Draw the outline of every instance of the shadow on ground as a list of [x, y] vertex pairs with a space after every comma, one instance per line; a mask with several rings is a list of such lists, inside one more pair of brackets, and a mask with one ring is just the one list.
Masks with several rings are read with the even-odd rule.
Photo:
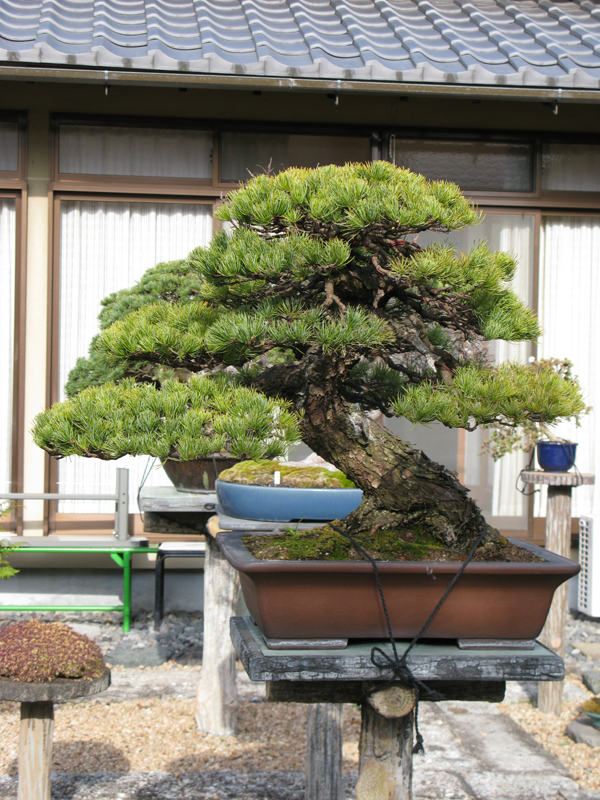
[[[53, 773], [68, 773], [75, 759], [80, 762], [83, 757], [89, 767], [90, 773], [106, 772], [115, 773], [128, 773], [131, 767], [130, 762], [121, 750], [101, 741], [91, 740], [79, 740], [70, 742], [54, 742], [52, 765]], [[16, 758], [8, 766], [8, 776], [18, 776], [18, 762]]]

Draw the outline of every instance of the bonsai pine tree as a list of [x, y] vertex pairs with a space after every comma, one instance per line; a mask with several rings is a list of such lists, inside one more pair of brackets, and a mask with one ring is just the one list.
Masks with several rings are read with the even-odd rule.
[[[289, 170], [274, 176], [258, 176], [230, 195], [217, 214], [232, 225], [233, 233], [219, 232], [208, 247], [195, 249], [185, 266], [200, 282], [197, 297], [189, 302], [148, 304], [102, 331], [94, 346], [111, 362], [132, 369], [142, 361], [200, 373], [209, 381], [226, 376], [296, 410], [303, 441], [347, 475], [365, 493], [361, 506], [341, 523], [347, 531], [364, 538], [386, 529], [402, 540], [426, 535], [440, 545], [465, 552], [485, 530], [484, 548], [492, 555], [506, 541], [487, 524], [465, 487], [446, 469], [368, 417], [375, 410], [419, 423], [438, 421], [449, 427], [472, 430], [478, 425], [498, 424], [509, 429], [531, 422], [549, 424], [581, 413], [585, 407], [578, 385], [553, 369], [533, 369], [513, 362], [494, 366], [487, 362], [486, 340], [503, 339], [511, 341], [534, 340], [540, 333], [536, 318], [508, 286], [517, 266], [511, 254], [492, 251], [483, 243], [464, 255], [444, 244], [420, 245], [419, 234], [425, 231], [444, 233], [478, 223], [480, 217], [454, 184], [433, 181], [383, 162]], [[75, 453], [65, 421], [71, 411], [68, 402], [40, 415], [35, 430], [36, 443], [55, 455]], [[81, 454], [115, 458], [127, 449], [127, 440], [115, 451], [100, 432], [94, 446]], [[104, 389], [86, 389], [88, 423], [94, 419], [94, 403]], [[120, 384], [109, 391], [131, 393], [133, 386]]]

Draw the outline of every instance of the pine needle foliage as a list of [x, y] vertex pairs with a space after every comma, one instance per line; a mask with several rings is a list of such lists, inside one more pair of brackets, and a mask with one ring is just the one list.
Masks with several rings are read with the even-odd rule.
[[507, 362], [494, 368], [460, 367], [454, 372], [452, 384], [424, 382], [417, 386], [407, 387], [401, 396], [393, 405], [395, 413], [414, 423], [426, 423], [438, 421], [451, 428], [468, 428], [474, 425], [487, 425], [495, 423], [502, 423], [519, 426], [528, 421], [551, 424], [562, 418], [583, 413], [586, 408], [578, 384], [564, 379], [552, 370], [538, 370], [529, 365]]
[[116, 385], [112, 383], [84, 390], [70, 400], [55, 404], [35, 419], [34, 442], [53, 456], [60, 457], [75, 455], [106, 460], [119, 458], [126, 454], [149, 455], [162, 459], [199, 460], [218, 454], [226, 457], [258, 459], [284, 456], [288, 448], [300, 440], [297, 417], [286, 404], [269, 398], [251, 389], [239, 385], [223, 374], [213, 378], [194, 376], [186, 383], [166, 380], [158, 390], [153, 384], [137, 384], [130, 378]]

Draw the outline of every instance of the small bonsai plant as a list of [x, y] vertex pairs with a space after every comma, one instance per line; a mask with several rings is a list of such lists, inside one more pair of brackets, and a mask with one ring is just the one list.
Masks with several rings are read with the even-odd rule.
[[[222, 377], [280, 405], [282, 421], [293, 409], [303, 441], [363, 490], [363, 503], [340, 524], [367, 549], [381, 539], [392, 554], [415, 543], [465, 554], [484, 533], [480, 558], [500, 559], [508, 542], [486, 522], [477, 506], [453, 474], [367, 416], [373, 410], [419, 423], [438, 421], [453, 429], [495, 424], [511, 429], [532, 423], [548, 425], [583, 413], [585, 406], [579, 386], [556, 371], [512, 363], [490, 366], [487, 360], [486, 340], [529, 341], [541, 333], [534, 313], [521, 302], [509, 286], [517, 265], [510, 253], [491, 251], [484, 242], [465, 255], [444, 244], [420, 245], [418, 236], [423, 230], [444, 233], [478, 223], [480, 217], [454, 184], [427, 179], [385, 162], [288, 170], [275, 176], [258, 176], [230, 195], [216, 214], [233, 226], [233, 233], [218, 232], [209, 246], [192, 251], [184, 268], [198, 279], [198, 293], [192, 301], [145, 305], [102, 331], [94, 346], [110, 363], [155, 364], [202, 374], [202, 386], [215, 382], [217, 397], [227, 391]], [[159, 393], [146, 395], [128, 382], [82, 391], [76, 426], [72, 418], [77, 397], [38, 416], [34, 431], [35, 441], [51, 454], [109, 458], [142, 451], [166, 457], [182, 450], [166, 433], [183, 424], [187, 405], [179, 400], [160, 406], [159, 396], [186, 392], [164, 383]], [[204, 418], [186, 439], [191, 454], [208, 447]], [[121, 418], [134, 393], [136, 425], [147, 426], [142, 440], [138, 429], [121, 429]], [[224, 402], [221, 410], [241, 437], [248, 418]], [[271, 406], [272, 433], [261, 427], [265, 444], [277, 438], [276, 412]], [[329, 541], [337, 535], [328, 527], [321, 534]], [[239, 453], [255, 459], [262, 457], [238, 447]], [[315, 551], [313, 530], [306, 551]], [[316, 550], [331, 553], [330, 545]]]
[[69, 627], [58, 622], [48, 623], [35, 619], [9, 623], [0, 628], [0, 677], [18, 682], [37, 683], [51, 681], [58, 678], [91, 680], [101, 677], [107, 669], [99, 646], [86, 636], [75, 632]]

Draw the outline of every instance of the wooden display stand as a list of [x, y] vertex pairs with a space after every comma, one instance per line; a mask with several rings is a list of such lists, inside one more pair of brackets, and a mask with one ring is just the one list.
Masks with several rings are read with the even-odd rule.
[[[412, 754], [414, 730], [414, 695], [412, 689], [399, 683], [389, 683], [392, 673], [373, 665], [370, 658], [373, 643], [350, 644], [345, 650], [269, 650], [258, 628], [250, 617], [239, 617], [231, 619], [231, 638], [236, 651], [252, 681], [267, 681], [267, 700], [273, 702], [304, 702], [312, 704], [311, 717], [323, 719], [323, 704], [361, 703], [362, 717], [359, 749], [360, 763], [356, 794], [357, 800], [409, 800], [412, 796]], [[507, 680], [561, 681], [564, 676], [564, 666], [561, 658], [537, 641], [531, 649], [460, 649], [455, 641], [417, 643], [406, 661], [414, 676], [439, 692], [445, 700], [502, 701]], [[337, 718], [331, 726], [325, 717], [321, 730], [307, 748], [306, 777], [306, 800], [341, 800], [342, 790], [341, 760], [336, 758], [342, 742], [327, 730], [339, 731]], [[377, 642], [377, 646], [391, 655], [390, 642]], [[409, 643], [398, 643], [400, 654]]]
[[[204, 572], [204, 632], [202, 674], [197, 693], [195, 708], [195, 718], [199, 731], [215, 735], [235, 735], [237, 728], [237, 709], [236, 654], [228, 634], [230, 617], [235, 616], [239, 598], [240, 586], [238, 573], [224, 558], [214, 537], [219, 530], [229, 530], [234, 524], [249, 531], [270, 531], [280, 523], [251, 522], [244, 520], [230, 520], [214, 515], [207, 525]], [[322, 725], [321, 720], [315, 720], [315, 731], [309, 721], [309, 741]], [[327, 715], [335, 717], [335, 712], [326, 711]], [[341, 764], [341, 744], [339, 758]]]
[[50, 778], [51, 774], [54, 719], [54, 701], [67, 701], [80, 697], [93, 695], [103, 691], [109, 687], [111, 675], [108, 668], [101, 677], [92, 680], [80, 679], [58, 679], [41, 683], [27, 683], [14, 681], [4, 678], [0, 680], [0, 700], [17, 702], [21, 703], [19, 758], [18, 756], [18, 800], [50, 800], [51, 794]]
[[[548, 498], [546, 516], [546, 531], [545, 548], [564, 557], [570, 557], [571, 541], [571, 502], [572, 488], [582, 485], [592, 485], [595, 481], [594, 475], [565, 472], [524, 471], [521, 476], [526, 485], [548, 485]], [[565, 653], [565, 628], [568, 609], [568, 584], [564, 583], [556, 590], [549, 614], [540, 638], [542, 642], [563, 658]], [[538, 695], [538, 706], [541, 711], [560, 715], [562, 707], [563, 681], [550, 684], [544, 683], [539, 686]]]

